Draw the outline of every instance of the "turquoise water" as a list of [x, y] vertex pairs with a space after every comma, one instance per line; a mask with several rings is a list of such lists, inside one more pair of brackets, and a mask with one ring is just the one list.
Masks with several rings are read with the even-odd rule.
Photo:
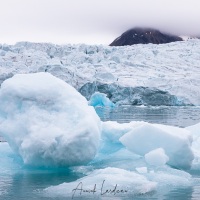
[[[60, 197], [46, 197], [41, 194], [42, 189], [50, 186], [73, 181], [83, 176], [81, 173], [76, 173], [69, 169], [33, 169], [24, 167], [20, 158], [15, 155], [9, 147], [7, 143], [5, 142], [0, 143], [0, 200], [45, 200], [49, 199], [62, 200], [70, 199], [72, 198]], [[105, 108], [97, 108], [97, 112], [102, 120], [114, 120], [120, 122], [128, 122], [134, 120], [140, 120], [155, 123], [159, 123], [173, 125], [183, 127], [200, 122], [200, 107], [131, 107], [125, 106], [113, 109]], [[190, 187], [176, 188], [167, 192], [159, 191], [143, 195], [136, 196], [132, 196], [102, 198], [103, 199], [133, 199], [138, 200], [157, 199], [174, 200], [172, 199], [185, 200], [200, 200], [200, 174], [197, 172], [190, 172], [193, 176], [193, 180], [194, 184]], [[87, 197], [86, 199], [95, 199]], [[85, 199], [79, 197], [78, 199]]]

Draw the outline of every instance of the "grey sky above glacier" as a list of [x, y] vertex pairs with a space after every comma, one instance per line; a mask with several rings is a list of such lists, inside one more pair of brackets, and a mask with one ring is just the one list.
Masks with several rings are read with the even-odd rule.
[[200, 0], [7, 0], [0, 2], [0, 25], [1, 29], [0, 34], [0, 43], [7, 43], [11, 44], [20, 41], [49, 42], [61, 44], [72, 43], [101, 44], [110, 44], [115, 38], [128, 29], [136, 26], [151, 27], [176, 34], [181, 34], [186, 35], [191, 34], [196, 35], [200, 35]]

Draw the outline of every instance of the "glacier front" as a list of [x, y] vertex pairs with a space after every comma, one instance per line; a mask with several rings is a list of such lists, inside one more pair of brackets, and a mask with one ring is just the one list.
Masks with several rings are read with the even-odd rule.
[[[98, 45], [91, 46], [82, 44], [78, 45], [57, 45], [45, 43], [39, 43], [21, 42], [14, 45], [0, 45], [0, 71], [1, 69], [0, 83], [17, 73], [23, 73], [48, 72], [68, 83], [79, 90], [84, 86], [85, 91], [84, 95], [87, 94], [92, 95], [88, 89], [94, 88], [94, 92], [106, 90], [106, 84], [109, 86], [106, 94], [115, 104], [118, 100], [124, 103], [136, 105], [140, 104], [153, 105], [168, 105], [200, 105], [200, 94], [199, 90], [200, 80], [200, 40], [194, 39], [191, 40], [159, 45], [149, 44], [144, 45], [140, 44], [131, 46], [119, 47], [113, 47]], [[92, 87], [85, 87], [90, 83]], [[105, 86], [102, 89], [101, 85]], [[124, 96], [127, 98], [122, 98]]]

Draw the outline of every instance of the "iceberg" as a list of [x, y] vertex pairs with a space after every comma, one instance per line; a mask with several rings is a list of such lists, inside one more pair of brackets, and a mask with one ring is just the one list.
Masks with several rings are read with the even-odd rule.
[[194, 159], [192, 165], [192, 170], [199, 171], [200, 169], [200, 123], [197, 123], [197, 124], [184, 128], [189, 131], [190, 131], [193, 137], [192, 150], [194, 154]]
[[186, 127], [185, 129], [191, 132], [192, 135], [195, 140], [199, 138], [200, 136], [200, 123], [197, 123], [197, 124], [190, 126]]
[[158, 149], [153, 150], [146, 154], [145, 155], [145, 160], [149, 165], [158, 166], [162, 166], [166, 164], [169, 160], [169, 158], [165, 153], [165, 152], [162, 148], [158, 148]]
[[113, 121], [105, 121], [107, 122], [102, 122], [102, 131], [101, 136], [102, 140], [100, 146], [100, 152], [106, 154], [115, 152], [122, 148], [123, 148], [123, 146], [121, 142], [119, 140], [124, 134], [130, 131], [134, 127], [142, 124], [144, 122], [133, 122], [120, 124], [120, 123]]
[[110, 141], [110, 143], [122, 143], [119, 140], [124, 134], [129, 132], [130, 131], [134, 128], [144, 124], [147, 122], [135, 121], [133, 121], [129, 123], [119, 123], [115, 121], [104, 121], [106, 122], [102, 122], [102, 137], [105, 141], [106, 140]]
[[122, 143], [129, 150], [139, 155], [144, 156], [151, 151], [159, 148], [163, 148], [166, 154], [169, 158], [168, 164], [172, 166], [177, 168], [188, 169], [190, 168], [194, 157], [191, 147], [192, 143], [192, 137], [189, 131], [182, 128], [175, 127], [157, 124], [145, 123], [133, 129], [125, 134], [119, 139]]
[[43, 73], [23, 74], [18, 74], [7, 80], [1, 85], [0, 94], [0, 133], [8, 142], [12, 149], [22, 157], [24, 164], [39, 167], [65, 167], [85, 164], [92, 160], [96, 154], [99, 145], [101, 129], [101, 122], [93, 107], [89, 106], [87, 100], [82, 96], [70, 85], [48, 73], [41, 72]]
[[107, 95], [99, 92], [95, 92], [90, 98], [89, 103], [89, 105], [94, 107], [99, 106], [107, 107], [111, 107], [111, 108], [115, 106], [115, 104], [108, 99], [110, 98], [107, 98]]

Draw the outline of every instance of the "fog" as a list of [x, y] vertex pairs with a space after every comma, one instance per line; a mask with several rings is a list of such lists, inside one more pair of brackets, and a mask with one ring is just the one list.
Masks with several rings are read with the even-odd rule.
[[1, 1], [0, 6], [1, 10], [0, 15], [0, 24], [1, 28], [0, 35], [0, 43], [7, 43], [11, 44], [20, 41], [49, 42], [61, 44], [72, 43], [103, 44], [109, 44], [122, 33], [128, 29], [135, 27], [150, 27], [174, 34], [181, 35], [196, 35], [200, 36], [200, 11], [199, 13], [200, 4], [200, 0], [116, 0], [8, 0], [4, 1]]

